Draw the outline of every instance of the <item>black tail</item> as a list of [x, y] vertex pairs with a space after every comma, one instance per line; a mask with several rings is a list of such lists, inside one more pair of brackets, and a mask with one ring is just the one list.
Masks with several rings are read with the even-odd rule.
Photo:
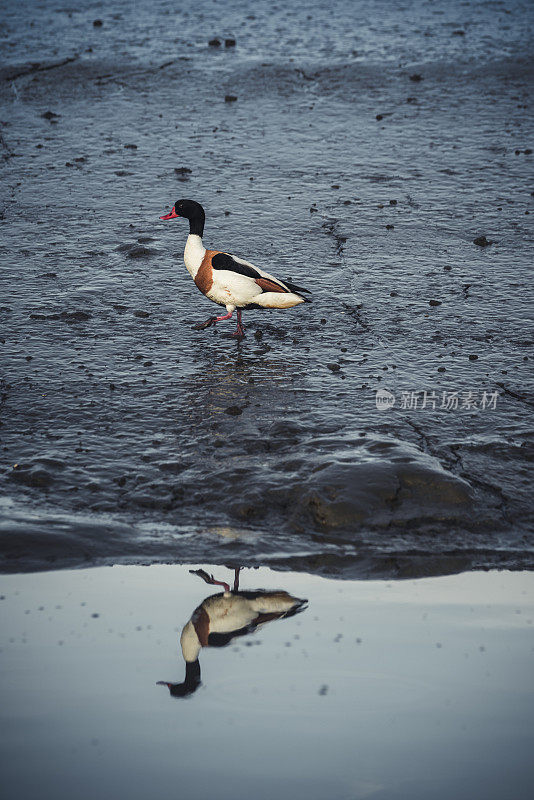
[[[310, 290], [300, 287], [288, 280], [283, 280], [284, 284], [289, 288], [291, 292], [301, 295], [304, 293], [307, 294], [311, 294]], [[304, 301], [309, 303], [313, 301], [303, 296]]]

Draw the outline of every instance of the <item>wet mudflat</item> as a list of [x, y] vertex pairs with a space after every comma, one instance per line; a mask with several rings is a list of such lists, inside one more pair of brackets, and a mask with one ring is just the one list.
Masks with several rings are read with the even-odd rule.
[[[532, 572], [488, 572], [410, 581], [336, 581], [300, 573], [242, 570], [241, 589], [284, 590], [309, 602], [298, 616], [271, 621], [221, 647], [203, 647], [199, 658], [202, 684], [187, 698], [174, 697], [157, 681], [183, 682], [185, 669], [179, 643], [180, 632], [197, 605], [219, 588], [206, 586], [184, 566], [159, 566], [121, 567], [3, 576], [0, 581], [4, 624], [0, 641], [4, 675], [1, 707], [2, 781], [7, 797], [36, 798], [154, 797], [227, 798], [302, 798], [344, 800], [359, 798], [433, 800], [452, 797], [525, 800], [531, 796], [533, 729], [532, 679], [534, 594]], [[231, 580], [231, 574], [221, 568], [205, 567], [220, 580]]]
[[[532, 456], [532, 331], [527, 322], [531, 288], [533, 123], [527, 97], [532, 81], [532, 5], [526, 2], [414, 3], [352, 2], [285, 4], [199, 1], [194, 9], [164, 2], [117, 2], [71, 6], [44, 2], [9, 3], [2, 23], [3, 64], [0, 79], [3, 160], [1, 341], [5, 353], [1, 397], [2, 570], [13, 571], [126, 560], [266, 564], [342, 576], [436, 574], [476, 567], [532, 568], [530, 465]], [[181, 262], [187, 223], [157, 220], [180, 197], [196, 198], [207, 210], [205, 244], [227, 250], [313, 290], [314, 304], [284, 312], [245, 312], [246, 338], [241, 344], [225, 336], [232, 323], [198, 333], [190, 328], [214, 307], [199, 294]], [[381, 388], [395, 397], [393, 408], [378, 410], [375, 397]]]

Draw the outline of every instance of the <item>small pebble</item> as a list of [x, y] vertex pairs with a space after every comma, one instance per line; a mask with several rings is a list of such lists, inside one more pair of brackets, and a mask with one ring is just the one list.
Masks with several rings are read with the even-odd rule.
[[229, 407], [225, 408], [225, 413], [232, 416], [237, 416], [242, 414], [243, 410], [244, 409], [236, 405], [234, 405]]

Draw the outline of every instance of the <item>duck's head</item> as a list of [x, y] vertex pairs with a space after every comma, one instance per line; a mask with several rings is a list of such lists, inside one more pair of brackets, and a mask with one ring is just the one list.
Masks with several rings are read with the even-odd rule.
[[156, 685], [163, 685], [168, 687], [171, 697], [186, 697], [194, 693], [201, 684], [201, 674], [199, 662], [196, 660], [192, 662], [186, 662], [186, 670], [185, 681], [182, 683], [174, 683], [163, 681], [158, 681]]
[[205, 213], [203, 208], [198, 202], [187, 199], [181, 199], [176, 202], [170, 213], [167, 214], [160, 217], [161, 220], [168, 220], [180, 217], [187, 218], [191, 224], [195, 223], [204, 225], [205, 217]]

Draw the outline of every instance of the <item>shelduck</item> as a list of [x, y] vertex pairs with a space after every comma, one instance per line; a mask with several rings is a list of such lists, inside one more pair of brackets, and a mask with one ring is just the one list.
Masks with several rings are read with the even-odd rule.
[[303, 297], [301, 293], [309, 293], [309, 290], [301, 288], [286, 280], [282, 281], [241, 258], [219, 250], [206, 250], [202, 240], [206, 216], [203, 207], [194, 200], [183, 199], [176, 202], [170, 213], [164, 215], [159, 218], [165, 220], [183, 217], [189, 220], [190, 231], [187, 240], [184, 253], [184, 262], [198, 289], [212, 301], [226, 307], [227, 315], [215, 316], [193, 327], [198, 330], [207, 328], [219, 321], [231, 319], [234, 312], [237, 308], [237, 329], [233, 336], [243, 339], [242, 308], [289, 308], [311, 300]]
[[180, 642], [186, 670], [184, 683], [172, 683], [160, 680], [157, 684], [167, 686], [174, 697], [185, 697], [196, 691], [202, 681], [199, 660], [200, 649], [205, 646], [220, 647], [227, 645], [235, 638], [252, 632], [261, 625], [274, 620], [292, 616], [304, 610], [308, 600], [297, 598], [284, 591], [239, 591], [239, 569], [236, 570], [233, 589], [225, 582], [216, 580], [202, 569], [190, 572], [199, 576], [208, 584], [223, 586], [225, 592], [207, 597], [195, 610], [182, 631]]

